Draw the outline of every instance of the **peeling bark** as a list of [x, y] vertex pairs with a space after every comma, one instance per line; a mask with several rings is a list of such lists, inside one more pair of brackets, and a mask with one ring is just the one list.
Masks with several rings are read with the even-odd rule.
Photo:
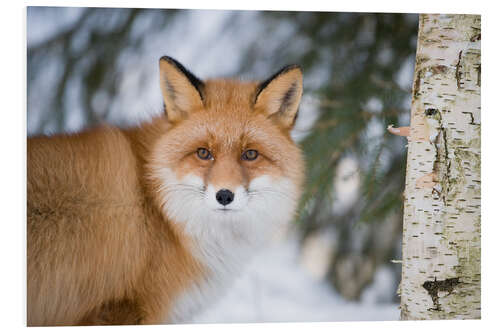
[[401, 319], [407, 320], [430, 319], [467, 319], [480, 318], [480, 293], [481, 289], [480, 266], [480, 207], [481, 191], [480, 168], [480, 124], [481, 20], [479, 15], [420, 15], [419, 30], [413, 91], [410, 133], [408, 137], [408, 152], [404, 212], [401, 296]]

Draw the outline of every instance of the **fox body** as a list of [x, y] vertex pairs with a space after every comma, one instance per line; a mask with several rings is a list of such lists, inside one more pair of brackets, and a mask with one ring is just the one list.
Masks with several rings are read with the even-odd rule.
[[298, 66], [288, 66], [264, 82], [247, 82], [223, 79], [201, 81], [172, 58], [164, 57], [160, 59], [160, 85], [164, 99], [165, 113], [135, 128], [126, 129], [104, 126], [76, 134], [29, 138], [27, 149], [27, 318], [29, 326], [61, 325], [150, 324], [184, 322], [202, 306], [215, 299], [248, 260], [274, 232], [293, 217], [303, 181], [303, 163], [300, 150], [291, 140], [289, 132], [295, 120], [302, 92], [302, 73]]

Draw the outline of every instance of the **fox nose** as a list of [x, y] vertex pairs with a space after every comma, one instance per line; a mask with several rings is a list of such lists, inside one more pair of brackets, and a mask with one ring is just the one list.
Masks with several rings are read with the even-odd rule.
[[225, 206], [229, 204], [233, 201], [234, 197], [234, 193], [227, 189], [221, 189], [223, 190], [219, 190], [216, 194], [216, 200], [221, 204]]

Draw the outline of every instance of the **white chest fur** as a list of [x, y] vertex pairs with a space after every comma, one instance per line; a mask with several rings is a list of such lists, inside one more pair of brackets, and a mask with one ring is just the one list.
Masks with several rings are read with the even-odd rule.
[[187, 323], [191, 317], [205, 307], [216, 302], [224, 293], [229, 288], [233, 281], [240, 273], [255, 251], [254, 247], [249, 244], [238, 243], [235, 239], [231, 240], [227, 239], [222, 243], [204, 244], [200, 244], [198, 249], [194, 249], [197, 259], [201, 262], [204, 267], [204, 275], [194, 282], [178, 296], [174, 303], [173, 307], [170, 311], [168, 321], [174, 323]]

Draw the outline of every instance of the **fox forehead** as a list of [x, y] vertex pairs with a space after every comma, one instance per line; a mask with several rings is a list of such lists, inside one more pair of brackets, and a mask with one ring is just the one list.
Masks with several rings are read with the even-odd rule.
[[172, 131], [172, 136], [175, 137], [177, 142], [187, 149], [200, 148], [208, 148], [213, 153], [228, 153], [250, 148], [257, 149], [257, 148], [271, 152], [276, 152], [285, 148], [284, 145], [291, 144], [286, 136], [281, 135], [281, 131], [262, 115], [257, 115], [253, 117], [247, 117], [239, 115], [229, 116], [216, 116], [215, 118], [208, 112], [204, 113], [200, 111], [200, 114], [194, 114], [191, 118], [186, 120], [184, 126], [179, 126], [178, 131]]
[[258, 83], [250, 81], [246, 82], [232, 79], [213, 79], [205, 81], [205, 84], [203, 92], [203, 103], [206, 109], [219, 113], [224, 113], [229, 108], [237, 108], [248, 112], [253, 109], [252, 105], [254, 104]]

